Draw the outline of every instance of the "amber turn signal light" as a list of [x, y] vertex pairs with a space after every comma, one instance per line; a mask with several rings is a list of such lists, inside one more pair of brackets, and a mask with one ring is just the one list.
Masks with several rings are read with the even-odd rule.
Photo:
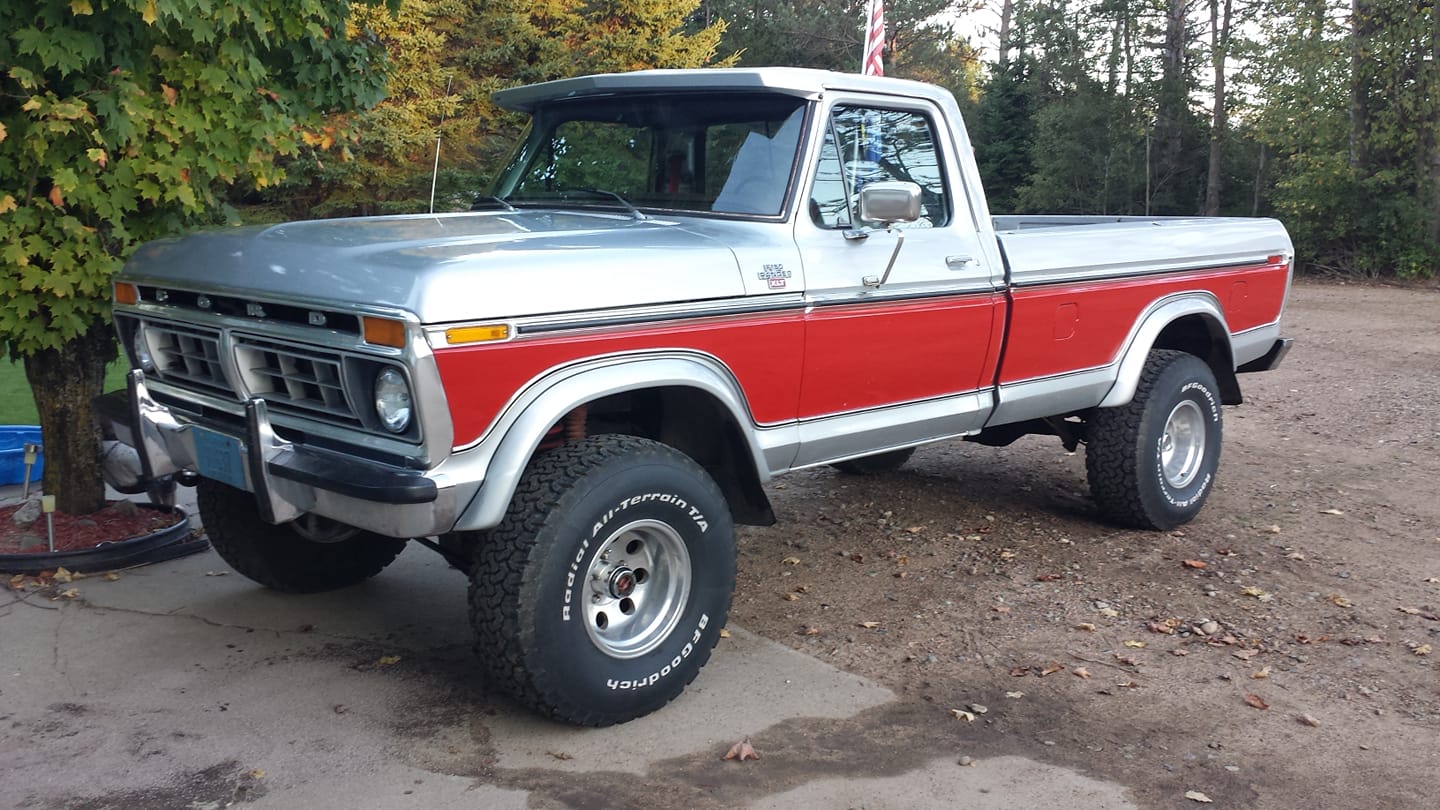
[[399, 348], [404, 348], [406, 344], [405, 325], [403, 321], [371, 317], [363, 317], [363, 338], [368, 343]]

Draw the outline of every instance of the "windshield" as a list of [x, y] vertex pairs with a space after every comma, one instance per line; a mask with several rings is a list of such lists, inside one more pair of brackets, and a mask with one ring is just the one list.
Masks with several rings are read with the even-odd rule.
[[636, 208], [772, 216], [781, 214], [789, 197], [805, 110], [805, 100], [777, 94], [711, 93], [680, 95], [635, 95], [558, 101], [537, 109], [529, 133], [494, 189], [494, 195], [520, 207], [529, 204], [624, 207], [627, 202]]

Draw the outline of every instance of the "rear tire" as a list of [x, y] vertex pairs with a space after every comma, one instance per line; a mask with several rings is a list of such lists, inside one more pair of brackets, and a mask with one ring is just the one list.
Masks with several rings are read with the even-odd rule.
[[851, 475], [878, 475], [893, 472], [906, 464], [916, 450], [912, 447], [851, 459], [830, 465], [840, 472]]
[[1087, 475], [1094, 500], [1107, 519], [1125, 527], [1166, 530], [1190, 521], [1198, 514], [1213, 487], [1222, 445], [1221, 401], [1215, 376], [1207, 364], [1192, 354], [1171, 350], [1151, 351], [1132, 402], [1120, 407], [1097, 409], [1089, 418], [1086, 454]]
[[731, 516], [722, 493], [704, 469], [679, 451], [651, 440], [625, 435], [600, 435], [567, 444], [534, 458], [525, 472], [505, 518], [477, 547], [470, 591], [471, 620], [476, 633], [476, 651], [490, 681], [542, 715], [578, 725], [605, 726], [652, 713], [680, 694], [705, 664], [727, 618], [735, 580], [735, 548]]
[[262, 519], [253, 494], [202, 477], [197, 483], [197, 504], [207, 536], [217, 552], [237, 572], [258, 583], [274, 590], [297, 593], [321, 592], [354, 585], [379, 573], [399, 555], [408, 541], [367, 532], [313, 515], [306, 515], [292, 522], [276, 525]]

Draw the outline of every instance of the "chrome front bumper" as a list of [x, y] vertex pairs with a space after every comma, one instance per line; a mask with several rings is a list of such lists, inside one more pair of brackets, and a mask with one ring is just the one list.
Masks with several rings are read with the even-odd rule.
[[118, 440], [136, 449], [144, 476], [150, 479], [186, 470], [254, 493], [261, 517], [277, 525], [311, 513], [391, 537], [421, 537], [450, 532], [458, 516], [456, 490], [443, 481], [416, 470], [408, 470], [285, 441], [271, 428], [265, 401], [257, 398], [245, 402], [245, 428], [240, 436], [234, 426], [213, 425], [178, 417], [148, 393], [143, 372], [132, 369], [127, 379], [127, 390], [110, 393], [96, 400], [96, 413]]

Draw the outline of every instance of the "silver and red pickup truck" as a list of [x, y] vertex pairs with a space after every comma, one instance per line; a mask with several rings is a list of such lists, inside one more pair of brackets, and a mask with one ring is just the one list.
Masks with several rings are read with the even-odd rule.
[[660, 708], [697, 675], [725, 624], [735, 578], [734, 525], [773, 522], [764, 484], [775, 474], [822, 464], [861, 474], [895, 469], [922, 443], [961, 438], [1000, 446], [1030, 433], [1085, 447], [1089, 484], [1101, 516], [1122, 526], [1168, 528], [1194, 518], [1213, 487], [1221, 448], [1222, 406], [1241, 403], [1240, 373], [1276, 367], [1289, 346], [1279, 327], [1294, 251], [1275, 220], [991, 216], [957, 104], [946, 90], [909, 81], [781, 68], [603, 74], [504, 90], [495, 101], [533, 120], [495, 186], [465, 213], [313, 221], [200, 233], [142, 247], [116, 279], [114, 321], [133, 368], [127, 390], [100, 402], [109, 430], [137, 451], [146, 475], [197, 478], [199, 511], [214, 547], [239, 573], [276, 590], [314, 591], [351, 585], [379, 573], [412, 539], [436, 550], [471, 576], [470, 605], [480, 661], [491, 681], [548, 716], [589, 726], [621, 722]]

